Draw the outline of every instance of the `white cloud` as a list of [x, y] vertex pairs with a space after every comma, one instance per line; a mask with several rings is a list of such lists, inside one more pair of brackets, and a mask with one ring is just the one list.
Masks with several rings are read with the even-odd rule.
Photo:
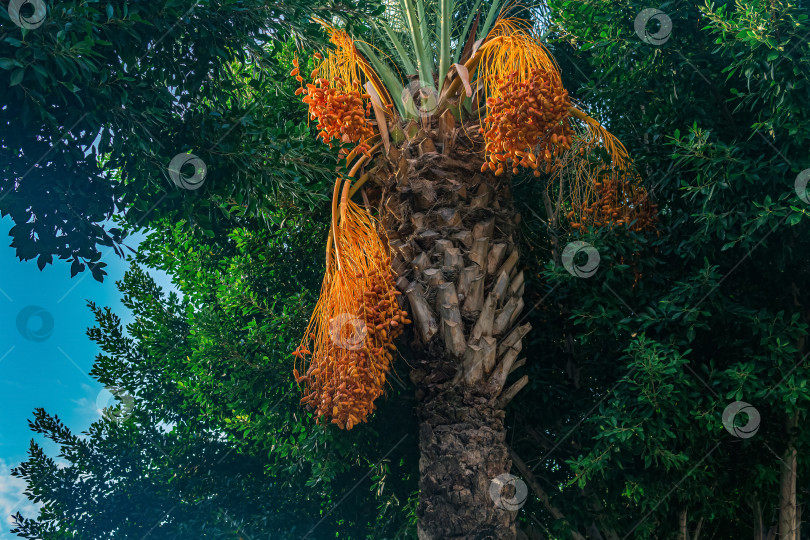
[[23, 493], [26, 483], [21, 479], [11, 476], [10, 471], [11, 467], [0, 457], [0, 540], [15, 538], [9, 532], [14, 523], [10, 515], [20, 512], [26, 517], [33, 518], [38, 515], [40, 505], [36, 505], [30, 502]]
[[99, 404], [99, 398], [100, 392], [105, 393], [104, 387], [100, 385], [93, 386], [83, 383], [80, 385], [83, 396], [77, 399], [71, 399], [74, 406], [73, 416], [75, 420], [72, 423], [75, 428], [73, 431], [80, 439], [87, 439], [83, 432], [87, 430], [93, 422], [99, 420], [102, 416], [103, 411]]

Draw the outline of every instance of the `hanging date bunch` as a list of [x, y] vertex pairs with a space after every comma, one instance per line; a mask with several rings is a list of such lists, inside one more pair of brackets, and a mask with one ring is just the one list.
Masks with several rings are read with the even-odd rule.
[[303, 340], [293, 354], [296, 358], [295, 379], [305, 389], [301, 402], [312, 409], [318, 422], [325, 418], [343, 429], [351, 429], [375, 410], [375, 400], [383, 394], [387, 377], [393, 361], [394, 341], [411, 321], [400, 307], [386, 239], [380, 235], [377, 221], [349, 199], [349, 181], [343, 188], [339, 211], [336, 203], [340, 190], [341, 178], [335, 186], [332, 227], [327, 245], [327, 266], [320, 297]]
[[332, 141], [336, 140], [341, 143], [358, 143], [352, 151], [356, 154], [368, 154], [370, 147], [367, 141], [376, 133], [368, 119], [372, 112], [372, 106], [369, 94], [364, 92], [363, 83], [374, 72], [357, 50], [351, 37], [345, 31], [326, 25], [326, 29], [329, 34], [331, 46], [326, 56], [319, 53], [314, 54], [315, 69], [310, 73], [311, 83], [304, 85], [297, 61], [293, 62], [295, 66], [291, 74], [303, 85], [296, 91], [297, 95], [304, 94], [302, 101], [308, 105], [310, 118], [318, 121], [319, 137], [332, 148]]
[[371, 108], [370, 95], [360, 92], [359, 85], [355, 80], [349, 91], [339, 89], [346, 84], [340, 79], [330, 81], [323, 78], [315, 78], [315, 84], [307, 84], [303, 102], [308, 104], [310, 117], [318, 121], [317, 127], [320, 131], [318, 137], [331, 147], [333, 139], [342, 142], [360, 143], [353, 149], [357, 153], [367, 154], [370, 147], [365, 141], [375, 134], [366, 117], [371, 114]]
[[[657, 205], [650, 201], [647, 191], [642, 187], [634, 176], [621, 174], [616, 171], [606, 171], [597, 182], [593, 184], [595, 195], [593, 202], [579, 208], [579, 222], [572, 222], [572, 228], [580, 228], [589, 222], [598, 227], [603, 227], [613, 225], [622, 226], [626, 225], [633, 231], [654, 230], [658, 220]], [[570, 218], [575, 214], [571, 211]]]
[[[574, 156], [568, 155], [566, 168], [574, 171], [575, 175], [566, 182], [573, 187], [572, 208], [566, 216], [574, 229], [580, 229], [589, 225], [600, 227], [625, 226], [634, 231], [655, 230], [658, 220], [658, 206], [651, 200], [648, 192], [641, 184], [641, 180], [623, 144], [595, 120], [578, 113], [585, 126], [575, 138]], [[570, 163], [577, 153], [593, 159], [581, 159], [575, 164]]]
[[512, 72], [498, 88], [499, 97], [491, 97], [487, 99], [488, 112], [485, 122], [484, 133], [488, 158], [482, 170], [489, 169], [499, 176], [510, 163], [514, 173], [518, 173], [518, 166], [535, 170], [535, 176], [539, 176], [541, 170], [550, 172], [554, 160], [564, 151], [570, 149], [573, 135], [568, 119], [571, 103], [560, 79], [555, 72], [542, 69], [534, 69], [527, 80], [520, 81], [518, 72]]

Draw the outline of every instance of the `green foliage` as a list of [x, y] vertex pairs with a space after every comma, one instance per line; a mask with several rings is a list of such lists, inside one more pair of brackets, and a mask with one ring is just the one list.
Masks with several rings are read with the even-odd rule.
[[[292, 349], [296, 346], [317, 297], [323, 263], [322, 239], [327, 233], [326, 216], [290, 214], [276, 216], [282, 226], [263, 230], [235, 229], [227, 236], [208, 243], [188, 234], [182, 224], [167, 225], [144, 241], [142, 261], [170, 272], [181, 293], [164, 294], [140, 265], [134, 265], [119, 285], [124, 303], [135, 319], [124, 329], [111, 310], [91, 305], [99, 325], [88, 332], [102, 349], [91, 374], [106, 385], [119, 387], [135, 398], [135, 409], [120, 422], [101, 420], [91, 427], [89, 441], [67, 436], [56, 439], [65, 456], [93, 454], [105, 467], [94, 470], [85, 459], [68, 459], [71, 466], [54, 472], [51, 462], [37, 446], [17, 473], [36, 487], [36, 496], [48, 503], [37, 520], [18, 519], [18, 529], [35, 539], [45, 531], [94, 538], [141, 536], [175, 505], [160, 527], [162, 538], [247, 537], [300, 538], [312, 528], [311, 538], [393, 538], [411, 527], [416, 473], [416, 424], [409, 411], [410, 392], [393, 386], [373, 421], [348, 432], [317, 425], [299, 403], [301, 393], [292, 377]], [[34, 429], [53, 438], [61, 428], [45, 411], [37, 411]], [[129, 510], [121, 505], [134, 498], [143, 502]], [[59, 481], [37, 483], [53, 473]], [[105, 468], [117, 472], [112, 477], [101, 477]]]
[[[518, 181], [515, 198], [523, 216], [527, 318], [533, 325], [525, 350], [530, 383], [509, 408], [510, 445], [531, 467], [548, 500], [533, 495], [518, 515], [526, 529], [537, 528], [549, 538], [570, 537], [572, 529], [596, 538], [675, 538], [680, 516], [686, 511], [690, 531], [702, 524], [702, 538], [750, 537], [759, 508], [767, 526], [779, 505], [780, 456], [791, 446], [798, 448], [798, 499], [801, 505], [810, 495], [801, 480], [809, 475], [807, 430], [784, 427], [795, 413], [800, 427], [807, 420], [810, 294], [803, 278], [810, 263], [809, 207], [795, 190], [796, 175], [810, 167], [810, 33], [807, 2], [667, 2], [658, 7], [673, 21], [672, 35], [663, 44], [646, 44], [635, 31], [636, 16], [649, 5], [631, 1], [549, 0], [547, 30], [569, 92], [627, 145], [660, 212], [657, 232], [641, 233], [620, 228], [572, 232], [544, 211], [545, 187], [534, 180]], [[40, 83], [37, 69], [0, 60], [0, 70], [16, 83], [3, 88], [5, 126], [24, 108], [28, 87], [64, 92], [66, 104], [24, 113], [40, 128], [8, 131], [0, 149], [13, 158], [1, 162], [18, 179], [38, 149], [45, 151], [70, 122], [68, 110], [88, 112], [87, 144], [104, 127], [112, 132], [85, 161], [66, 144], [42, 171], [25, 178], [0, 205], [14, 216], [22, 240], [35, 234], [37, 244], [55, 236], [37, 206], [22, 208], [36, 187], [65, 181], [86, 210], [78, 213], [100, 225], [116, 208], [129, 208], [128, 223], [154, 223], [137, 261], [168, 271], [183, 297], [164, 296], [135, 265], [120, 287], [136, 320], [124, 331], [110, 312], [94, 307], [100, 326], [89, 334], [103, 346], [93, 375], [138, 397], [134, 412], [122, 422], [102, 420], [92, 427], [88, 439], [77, 439], [54, 417], [37, 410], [32, 427], [59, 442], [70, 467], [60, 468], [35, 445], [17, 473], [32, 485], [32, 498], [46, 503], [37, 521], [18, 518], [18, 527], [29, 538], [134, 536], [148, 525], [145, 518], [182, 502], [161, 527], [169, 537], [233, 537], [240, 530], [281, 538], [301, 534], [323, 518], [312, 537], [413, 538], [417, 453], [406, 364], [398, 362], [403, 386], [395, 383], [371, 422], [347, 432], [317, 425], [299, 406], [290, 353], [302, 333], [320, 287], [326, 209], [316, 204], [323, 181], [334, 173], [323, 147], [316, 146], [304, 125], [286, 119], [304, 113], [285, 77], [292, 50], [278, 45], [246, 46], [243, 40], [258, 23], [228, 2], [245, 23], [222, 47], [208, 46], [201, 73], [191, 70], [187, 94], [164, 90], [179, 85], [184, 72], [201, 59], [176, 53], [220, 42], [214, 34], [214, 11], [194, 12], [200, 34], [187, 30], [166, 38], [150, 54], [161, 61], [139, 68], [131, 59], [95, 59], [119, 50], [121, 43], [152, 42], [169, 26], [163, 12], [150, 12], [149, 23], [112, 19], [89, 33], [119, 45], [111, 49], [102, 42], [75, 52], [85, 34], [67, 31], [71, 48], [57, 55], [53, 44], [42, 61], [77, 63], [62, 82]], [[195, 193], [157, 187], [168, 180], [156, 178], [176, 152], [192, 150], [209, 165], [205, 186]], [[590, 278], [575, 277], [561, 266], [561, 252], [570, 241], [588, 241], [600, 255], [599, 270]], [[733, 400], [751, 403], [761, 415], [761, 426], [752, 438], [729, 434], [720, 418]], [[0, 50], [24, 49], [57, 32], [26, 32], [25, 40], [5, 37]], [[413, 47], [401, 20], [388, 20], [380, 38]], [[22, 252], [88, 260], [99, 241], [75, 256], [67, 239], [55, 250]], [[108, 84], [83, 73], [132, 64], [132, 77], [118, 70]], [[305, 187], [315, 203], [306, 215], [290, 197]], [[472, 3], [471, 11], [486, 14], [492, 3]], [[468, 20], [455, 20], [450, 45]], [[126, 32], [155, 32], [140, 42]], [[88, 239], [100, 230], [74, 229]], [[137, 95], [123, 113], [114, 108]], [[68, 23], [52, 14], [54, 29]]]
[[[702, 537], [737, 538], [751, 535], [757, 506], [762, 507], [766, 528], [778, 511], [780, 460], [789, 443], [796, 446], [801, 457], [810, 447], [806, 431], [785, 429], [786, 421], [798, 410], [800, 426], [809, 405], [806, 334], [810, 320], [810, 291], [802, 277], [809, 262], [808, 206], [793, 188], [798, 174], [810, 166], [807, 142], [810, 135], [810, 60], [808, 8], [801, 2], [669, 2], [658, 7], [673, 21], [670, 38], [658, 46], [643, 42], [634, 29], [636, 15], [649, 5], [637, 2], [578, 2], [550, 1], [554, 50], [570, 93], [590, 107], [628, 147], [660, 212], [658, 232], [645, 236], [621, 230], [594, 230], [571, 234], [549, 222], [535, 203], [524, 204], [528, 249], [539, 265], [529, 305], [539, 304], [530, 316], [535, 329], [529, 361], [535, 391], [520, 394], [514, 411], [518, 452], [547, 482], [552, 502], [581, 533], [594, 526], [604, 535], [674, 539], [680, 513], [686, 510], [691, 531], [702, 522]], [[560, 251], [572, 240], [587, 240], [600, 254], [600, 268], [592, 278], [576, 278], [560, 267]], [[761, 415], [760, 429], [752, 438], [737, 438], [724, 429], [720, 415], [734, 400], [751, 403]], [[525, 519], [564, 536], [565, 525], [539, 503], [528, 503]], [[543, 187], [526, 183], [517, 199], [542, 200]], [[810, 472], [800, 456], [798, 482]], [[800, 505], [810, 494], [800, 487], [798, 497]], [[658, 32], [657, 22], [650, 20], [648, 32]]]
[[[20, 259], [37, 259], [40, 269], [57, 257], [71, 262], [72, 275], [88, 267], [98, 281], [104, 277], [102, 251], [122, 254], [123, 231], [109, 222], [124, 213], [127, 226], [137, 228], [162, 219], [190, 217], [212, 235], [220, 223], [237, 221], [244, 210], [254, 217], [268, 219], [267, 207], [291, 201], [309, 189], [317, 194], [327, 156], [310, 135], [287, 73], [292, 51], [272, 38], [293, 33], [302, 41], [321, 34], [311, 15], [329, 17], [338, 12], [346, 19], [380, 9], [374, 4], [335, 1], [268, 3], [257, 0], [214, 0], [194, 3], [171, 0], [48, 1], [47, 17], [41, 27], [26, 30], [11, 21], [5, 9], [0, 10], [0, 166], [4, 180], [0, 188], [0, 215], [10, 215], [16, 224], [10, 233]], [[177, 154], [192, 152], [206, 164], [208, 173], [201, 188], [191, 191], [178, 187], [169, 176], [168, 165]]]
[[173, 294], [167, 297], [139, 267], [133, 267], [121, 284], [125, 305], [133, 310], [135, 321], [123, 330], [120, 319], [108, 309], [90, 305], [98, 324], [87, 333], [102, 349], [91, 373], [106, 385], [120, 387], [131, 400], [129, 406], [124, 398], [114, 413], [94, 423], [83, 437], [75, 435], [56, 417], [37, 409], [30, 427], [60, 445], [59, 464], [32, 441], [29, 459], [12, 473], [28, 482], [30, 499], [44, 504], [37, 520], [16, 516], [16, 533], [25, 538], [86, 538], [143, 537], [149, 534], [162, 538], [232, 538], [261, 531], [279, 538], [300, 538], [305, 525], [328, 500], [323, 494], [307, 491], [306, 478], [269, 469], [265, 456], [240, 451], [240, 444], [226, 435], [215, 423], [207, 421], [199, 408], [183, 400], [182, 385], [161, 366], [168, 359], [190, 354], [189, 327], [185, 319], [186, 303]]

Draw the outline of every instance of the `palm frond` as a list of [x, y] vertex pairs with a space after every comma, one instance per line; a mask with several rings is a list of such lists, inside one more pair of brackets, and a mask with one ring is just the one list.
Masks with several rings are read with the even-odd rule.
[[439, 7], [438, 24], [440, 39], [438, 73], [439, 81], [438, 87], [441, 88], [443, 80], [448, 72], [451, 61], [450, 39], [451, 35], [452, 19], [453, 4], [452, 0], [440, 0]]
[[432, 86], [433, 75], [432, 62], [432, 56], [428, 54], [428, 50], [423, 40], [424, 35], [422, 29], [424, 25], [424, 21], [420, 21], [417, 9], [413, 4], [411, 0], [401, 0], [403, 8], [403, 12], [406, 18], [408, 31], [411, 39], [416, 57], [418, 75], [423, 84], [427, 83]]
[[398, 58], [406, 71], [406, 75], [415, 75], [417, 71], [416, 67], [411, 59], [410, 51], [408, 51], [393, 29], [385, 21], [381, 21], [379, 25], [383, 30], [388, 39], [390, 40], [398, 56]]

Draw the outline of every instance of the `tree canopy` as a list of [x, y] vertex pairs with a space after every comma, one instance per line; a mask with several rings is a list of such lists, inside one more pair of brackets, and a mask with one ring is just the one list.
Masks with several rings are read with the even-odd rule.
[[[102, 349], [90, 374], [117, 393], [121, 404], [92, 426], [86, 438], [76, 436], [54, 416], [38, 409], [30, 427], [60, 445], [61, 468], [32, 441], [31, 458], [13, 473], [29, 481], [34, 499], [47, 501], [38, 520], [19, 518], [17, 532], [28, 538], [144, 536], [149, 531], [161, 538], [233, 538], [236, 533], [246, 537], [309, 538], [363, 537], [375, 530], [392, 534], [409, 523], [410, 478], [414, 472], [414, 423], [400, 408], [410, 400], [397, 385], [373, 423], [346, 439], [320, 426], [299, 406], [300, 393], [289, 369], [289, 352], [303, 327], [315, 296], [305, 288], [317, 283], [320, 251], [310, 237], [324, 233], [323, 221], [288, 216], [283, 227], [262, 231], [236, 230], [216, 244], [197, 241], [186, 235], [178, 225], [148, 239], [149, 262], [172, 273], [183, 296], [163, 292], [140, 265], [134, 264], [118, 287], [135, 320], [125, 328], [110, 309], [90, 304], [98, 324], [87, 333]], [[369, 482], [375, 490], [351, 489], [358, 482]]]
[[[21, 260], [36, 259], [41, 269], [56, 257], [70, 262], [72, 275], [88, 267], [99, 281], [105, 273], [102, 252], [121, 254], [125, 228], [140, 228], [168, 216], [192, 217], [207, 230], [221, 221], [237, 220], [245, 212], [260, 219], [266, 208], [305, 192], [291, 189], [297, 183], [317, 188], [320, 148], [304, 135], [308, 128], [269, 98], [288, 91], [278, 63], [286, 56], [283, 43], [295, 37], [300, 43], [320, 38], [313, 17], [339, 15], [345, 20], [379, 11], [379, 6], [363, 2], [290, 2], [271, 4], [257, 0], [232, 0], [195, 2], [141, 0], [31, 2], [22, 7], [22, 20], [12, 21], [6, 9], [0, 10], [0, 126], [0, 160], [4, 182], [0, 186], [0, 214], [13, 217], [12, 244]], [[24, 22], [34, 4], [46, 11], [36, 26]], [[191, 153], [203, 161], [185, 165]]]

